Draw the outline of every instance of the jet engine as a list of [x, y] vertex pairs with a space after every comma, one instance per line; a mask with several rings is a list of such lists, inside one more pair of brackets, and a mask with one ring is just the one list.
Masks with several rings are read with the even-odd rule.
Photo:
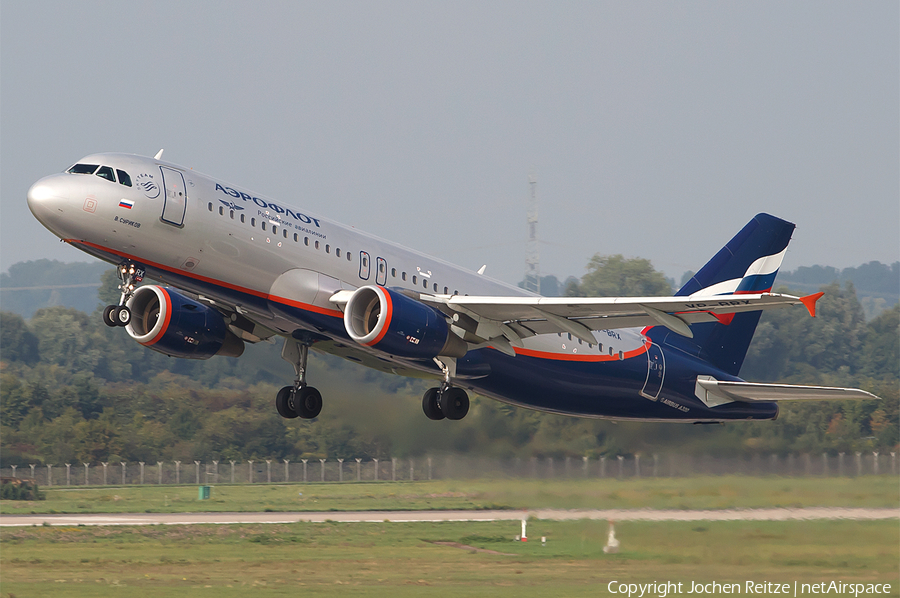
[[398, 357], [429, 359], [439, 356], [463, 357], [468, 349], [467, 343], [451, 331], [444, 314], [434, 308], [391, 289], [378, 286], [364, 286], [355, 291], [345, 306], [344, 322], [347, 333], [356, 342]]
[[154, 285], [138, 287], [125, 305], [131, 310], [131, 320], [126, 327], [128, 334], [139, 343], [161, 353], [175, 357], [197, 359], [207, 359], [215, 355], [238, 357], [244, 352], [244, 342], [229, 330], [221, 313], [211, 307], [195, 301], [170, 289]]

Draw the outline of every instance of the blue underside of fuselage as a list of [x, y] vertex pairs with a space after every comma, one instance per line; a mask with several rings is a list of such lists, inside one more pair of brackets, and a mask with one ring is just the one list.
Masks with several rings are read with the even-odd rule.
[[[774, 419], [778, 412], [777, 404], [770, 402], [733, 402], [710, 409], [694, 396], [697, 375], [711, 375], [720, 380], [739, 380], [687, 354], [667, 348], [665, 354], [665, 380], [657, 401], [641, 396], [648, 370], [646, 354], [618, 361], [571, 361], [522, 355], [511, 357], [491, 348], [471, 351], [456, 364], [460, 385], [500, 401], [552, 413], [619, 420], [681, 421], [685, 422]], [[262, 314], [271, 314], [297, 327], [284, 332], [291, 334], [313, 331], [349, 346], [358, 346], [348, 336], [341, 318], [308, 310], [278, 302], [178, 271], [146, 266], [147, 277]], [[440, 374], [432, 360], [413, 360], [390, 357], [393, 361], [411, 368]], [[78, 248], [105, 261], [118, 264], [123, 257], [74, 242]], [[378, 357], [388, 357], [376, 351], [358, 345], [359, 350], [368, 352]]]

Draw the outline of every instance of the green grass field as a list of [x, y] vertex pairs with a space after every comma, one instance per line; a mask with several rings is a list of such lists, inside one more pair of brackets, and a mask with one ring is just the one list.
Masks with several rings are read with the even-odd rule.
[[198, 501], [197, 485], [46, 488], [47, 501], [0, 501], [0, 513], [75, 513], [277, 511], [468, 509], [521, 509], [552, 508], [575, 509], [639, 508], [708, 509], [829, 506], [838, 507], [900, 507], [900, 488], [894, 475], [851, 478], [795, 478], [726, 476], [722, 477], [562, 480], [488, 480], [344, 483], [260, 485], [214, 485], [210, 500]]
[[[692, 522], [621, 522], [615, 525], [622, 552], [608, 556], [601, 551], [607, 540], [606, 521], [529, 521], [527, 544], [511, 540], [520, 530], [518, 522], [376, 523], [322, 523], [121, 527], [33, 527], [0, 529], [0, 595], [7, 596], [231, 596], [262, 595], [443, 596], [593, 596], [607, 593], [607, 583], [682, 582], [685, 594], [691, 583], [765, 581], [782, 583], [831, 581], [892, 584], [891, 596], [899, 595], [900, 521]], [[195, 485], [67, 488], [47, 488], [47, 501], [1, 501], [0, 513], [94, 513], [127, 512], [407, 510], [416, 509], [659, 508], [700, 509], [833, 506], [838, 507], [899, 507], [900, 491], [895, 476], [868, 476], [857, 478], [755, 478], [734, 476], [613, 480], [487, 480], [214, 486], [210, 500], [199, 501]]]
[[315, 596], [336, 595], [401, 597], [406, 596], [593, 596], [607, 594], [607, 583], [683, 582], [685, 593], [691, 581], [744, 583], [748, 581], [786, 583], [831, 581], [893, 584], [890, 595], [898, 595], [898, 522], [852, 522], [848, 521], [679, 523], [622, 522], [616, 528], [622, 551], [615, 555], [603, 554], [608, 524], [595, 521], [530, 521], [528, 543], [511, 540], [519, 530], [518, 522], [464, 523], [303, 523], [283, 525], [21, 528], [3, 530], [1, 593], [5, 596], [85, 597], [90, 596]]

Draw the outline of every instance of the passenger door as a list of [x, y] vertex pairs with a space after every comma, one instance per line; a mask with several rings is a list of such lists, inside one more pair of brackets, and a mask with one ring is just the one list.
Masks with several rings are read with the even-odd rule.
[[646, 398], [655, 401], [657, 400], [663, 384], [665, 371], [665, 360], [664, 355], [659, 345], [652, 342], [647, 352], [648, 360], [648, 372], [645, 384], [640, 394]]
[[179, 227], [183, 226], [184, 218], [186, 209], [187, 195], [186, 187], [184, 178], [181, 172], [177, 170], [163, 166], [160, 167], [163, 180], [163, 186], [165, 194], [161, 219], [167, 223]]

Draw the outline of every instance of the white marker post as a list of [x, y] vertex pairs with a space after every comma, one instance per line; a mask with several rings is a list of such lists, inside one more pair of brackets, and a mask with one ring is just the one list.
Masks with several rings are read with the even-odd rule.
[[614, 521], [609, 520], [609, 524], [608, 539], [607, 545], [603, 548], [603, 552], [607, 554], [613, 554], [618, 553], [620, 544], [615, 536]]
[[521, 523], [521, 541], [523, 542], [527, 542], [526, 527], [526, 520], [522, 518]]

